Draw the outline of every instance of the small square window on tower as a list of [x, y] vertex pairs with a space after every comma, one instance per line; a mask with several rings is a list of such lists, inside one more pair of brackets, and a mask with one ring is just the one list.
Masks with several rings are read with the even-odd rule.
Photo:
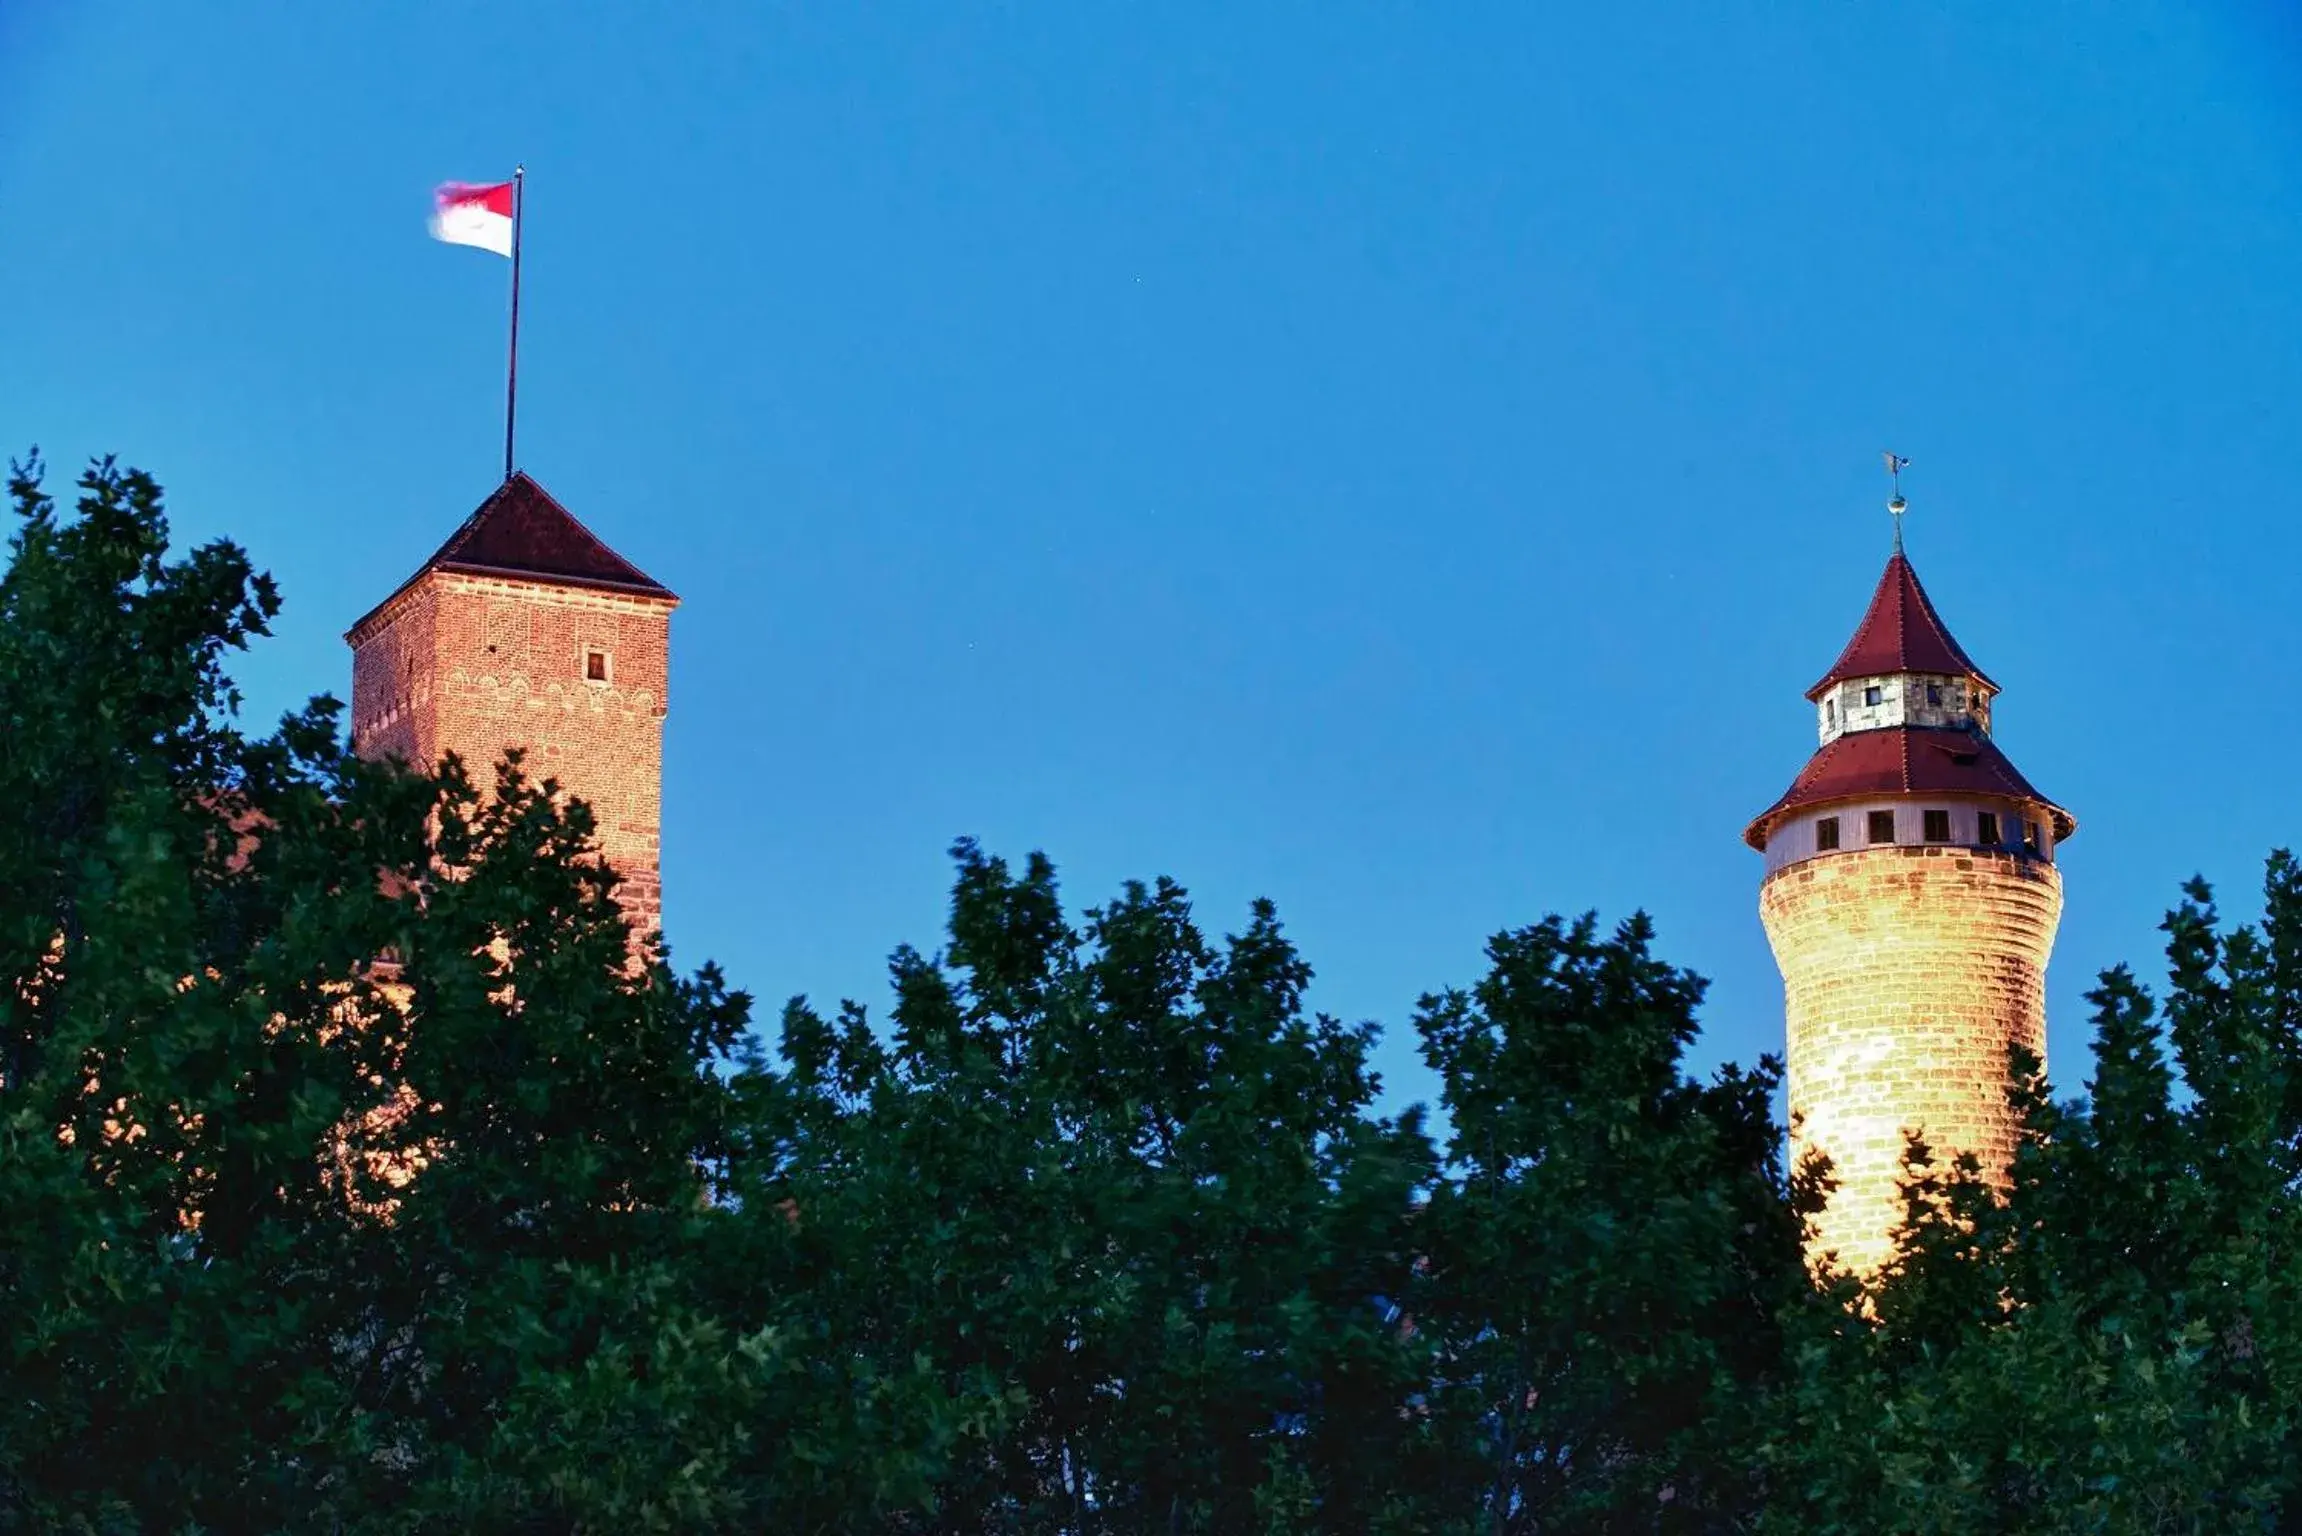
[[1948, 809], [1926, 809], [1923, 814], [1923, 829], [1925, 841], [1935, 843], [1947, 843], [1950, 839], [1950, 819]]
[[1978, 816], [1978, 843], [1984, 846], [1997, 846], [2000, 842], [1999, 818], [1996, 813], [1982, 811]]
[[1880, 686], [1873, 685], [1865, 688], [1864, 701], [1866, 705], [1875, 706], [1882, 702], [1882, 690]]
[[610, 679], [609, 655], [606, 651], [596, 648], [587, 648], [584, 654], [584, 677], [588, 682], [607, 683]]
[[1868, 841], [1873, 844], [1892, 844], [1895, 840], [1895, 814], [1889, 810], [1873, 811], [1868, 814]]
[[1932, 705], [1940, 705], [1942, 701], [1942, 695], [1939, 685], [1929, 683], [1927, 687], [1927, 704]]
[[1840, 823], [1836, 816], [1820, 818], [1816, 824], [1816, 846], [1819, 851], [1837, 850], [1840, 846]]

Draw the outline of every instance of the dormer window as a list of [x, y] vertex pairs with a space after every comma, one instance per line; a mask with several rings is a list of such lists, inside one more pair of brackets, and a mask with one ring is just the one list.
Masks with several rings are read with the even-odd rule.
[[1877, 685], [1872, 685], [1865, 688], [1864, 695], [1864, 703], [1868, 706], [1876, 706], [1882, 702], [1882, 688]]

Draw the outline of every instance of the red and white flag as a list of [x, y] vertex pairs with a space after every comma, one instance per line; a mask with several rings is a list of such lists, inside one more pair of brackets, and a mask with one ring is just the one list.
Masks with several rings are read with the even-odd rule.
[[508, 257], [514, 252], [514, 182], [490, 185], [444, 184], [435, 192], [435, 209], [430, 222], [430, 234], [439, 241], [478, 247]]

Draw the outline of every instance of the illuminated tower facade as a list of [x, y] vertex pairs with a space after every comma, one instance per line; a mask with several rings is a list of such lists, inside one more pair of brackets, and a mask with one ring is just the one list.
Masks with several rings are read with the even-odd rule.
[[661, 926], [660, 845], [663, 723], [668, 707], [668, 628], [678, 598], [603, 543], [523, 471], [508, 478], [417, 571], [346, 633], [353, 652], [352, 743], [367, 758], [399, 757], [428, 769], [453, 750], [484, 789], [506, 748], [524, 748], [526, 770], [591, 804], [601, 849], [621, 878], [616, 893], [640, 934]]
[[1760, 913], [1785, 984], [1788, 1086], [1795, 1156], [1817, 1146], [1831, 1158], [1839, 1185], [1819, 1219], [1809, 1255], [1866, 1274], [1891, 1255], [1905, 1130], [1918, 1130], [1940, 1158], [1971, 1151], [1994, 1180], [2005, 1177], [2018, 1129], [2005, 1100], [2007, 1049], [2018, 1043], [2044, 1059], [2044, 979], [2063, 903], [2056, 853], [2076, 828], [2072, 816], [2032, 788], [1999, 748], [1992, 732], [1997, 685], [1973, 663], [1944, 626], [1903, 552], [1898, 542], [1852, 640], [1806, 696], [1816, 709], [1819, 746], [1786, 793], [1748, 825], [1744, 839], [1765, 858]]

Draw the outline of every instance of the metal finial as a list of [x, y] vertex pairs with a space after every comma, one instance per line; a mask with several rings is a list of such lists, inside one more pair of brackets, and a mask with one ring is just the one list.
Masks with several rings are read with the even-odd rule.
[[1882, 458], [1892, 480], [1893, 492], [1887, 508], [1894, 518], [1894, 550], [1898, 555], [1903, 549], [1902, 528], [1902, 518], [1907, 509], [1907, 503], [1899, 489], [1899, 474], [1902, 469], [1908, 467], [1911, 461], [1889, 450], [1882, 453]]

